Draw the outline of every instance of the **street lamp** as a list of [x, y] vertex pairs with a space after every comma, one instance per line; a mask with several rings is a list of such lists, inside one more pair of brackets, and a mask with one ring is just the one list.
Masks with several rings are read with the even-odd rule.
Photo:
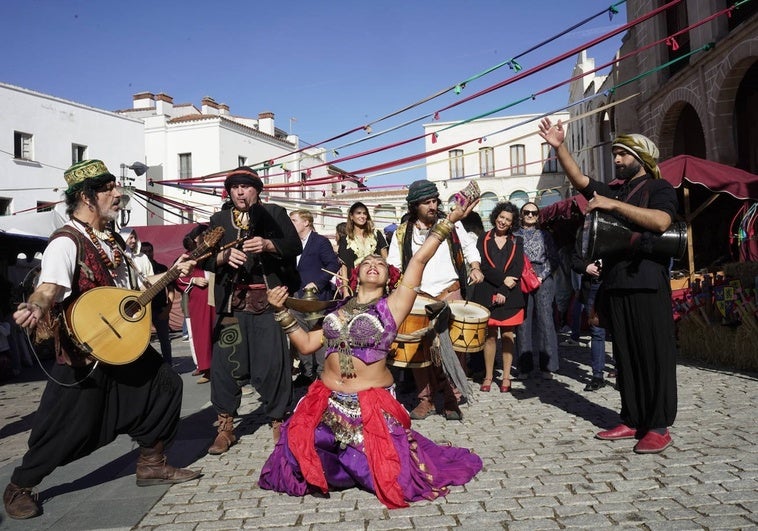
[[148, 166], [136, 160], [133, 164], [129, 165], [122, 163], [120, 164], [121, 172], [121, 177], [119, 185], [122, 189], [121, 204], [121, 227], [125, 227], [128, 223], [130, 218], [131, 210], [130, 204], [134, 189], [133, 183], [135, 179], [127, 176], [127, 169], [132, 170], [138, 177], [144, 174], [148, 171]]

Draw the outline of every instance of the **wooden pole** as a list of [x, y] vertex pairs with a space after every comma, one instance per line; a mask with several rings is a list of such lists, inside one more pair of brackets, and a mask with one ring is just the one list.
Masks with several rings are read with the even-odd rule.
[[694, 265], [694, 246], [692, 230], [692, 224], [690, 202], [690, 191], [688, 186], [683, 183], [683, 192], [684, 204], [685, 220], [687, 224], [687, 238], [689, 275], [690, 285], [693, 283], [695, 274]]

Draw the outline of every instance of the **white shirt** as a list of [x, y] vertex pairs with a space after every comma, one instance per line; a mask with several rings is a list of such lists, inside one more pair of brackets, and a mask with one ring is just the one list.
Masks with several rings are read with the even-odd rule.
[[[43, 255], [39, 283], [53, 283], [66, 289], [56, 302], [60, 302], [71, 294], [75, 269], [77, 265], [78, 257], [76, 244], [71, 238], [63, 236], [53, 239], [46, 248]], [[127, 266], [123, 261], [115, 270], [114, 281], [117, 287], [130, 289]], [[104, 241], [99, 240], [101, 246], [110, 260], [114, 261], [113, 250]], [[77, 223], [69, 220], [66, 224], [73, 227], [89, 238], [84, 228]]]
[[[313, 231], [309, 231], [307, 235], [303, 238], [301, 238], [302, 249], [303, 248], [304, 249], [312, 232]], [[302, 254], [296, 256], [296, 265], [299, 265], [300, 257], [301, 259]]]
[[[437, 296], [454, 282], [459, 280], [450, 251], [448, 242], [443, 242], [426, 265], [422, 276], [422, 280], [419, 289], [433, 296]], [[464, 228], [461, 222], [456, 222], [454, 226], [460, 242], [465, 261], [469, 264], [482, 261], [476, 246], [476, 240], [471, 238]], [[388, 255], [388, 263], [402, 270], [401, 253], [402, 242], [397, 238], [393, 238]], [[416, 253], [428, 236], [429, 231], [422, 232], [415, 224], [408, 224], [406, 231], [412, 229], [412, 240], [411, 247], [412, 253]]]

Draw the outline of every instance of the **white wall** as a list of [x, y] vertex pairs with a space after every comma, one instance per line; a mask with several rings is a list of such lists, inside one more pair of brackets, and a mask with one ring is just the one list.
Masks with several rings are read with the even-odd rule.
[[[515, 116], [482, 119], [441, 131], [456, 122], [436, 122], [423, 125], [426, 133], [439, 132], [436, 144], [431, 142], [431, 138], [427, 135], [425, 149], [430, 151], [467, 140], [474, 140], [457, 148], [464, 151], [464, 179], [450, 179], [449, 154], [447, 150], [427, 158], [427, 179], [440, 183], [449, 190], [450, 195], [460, 190], [472, 179], [476, 179], [482, 192], [492, 192], [502, 199], [508, 198], [514, 191], [521, 190], [534, 197], [539, 191], [563, 184], [563, 174], [553, 175], [543, 173], [542, 152], [542, 139], [537, 134], [539, 120], [538, 115], [519, 115]], [[513, 143], [525, 145], [526, 175], [513, 175], [510, 147]], [[492, 146], [494, 153], [494, 162], [495, 174], [494, 178], [483, 178], [479, 162], [479, 149]], [[559, 113], [551, 116], [552, 121], [568, 119], [568, 113]]]
[[[87, 146], [85, 157], [101, 159], [118, 179], [121, 175], [120, 165], [145, 160], [143, 126], [141, 122], [113, 113], [10, 85], [0, 83], [0, 197], [12, 197], [11, 213], [35, 208], [38, 201], [48, 202], [60, 201], [66, 187], [63, 172], [72, 165], [72, 143]], [[14, 130], [33, 135], [33, 161], [14, 160]], [[144, 187], [145, 181], [143, 176], [135, 181], [135, 185]], [[136, 176], [130, 171], [131, 178]], [[133, 225], [137, 221], [133, 216]]]

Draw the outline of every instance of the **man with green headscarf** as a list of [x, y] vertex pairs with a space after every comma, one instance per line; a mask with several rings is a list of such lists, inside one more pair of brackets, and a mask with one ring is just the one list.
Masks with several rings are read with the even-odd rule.
[[[26, 302], [21, 302], [13, 316], [16, 324], [37, 334], [37, 339], [54, 338], [56, 362], [47, 374], [49, 378], [36, 413], [26, 452], [20, 465], [15, 468], [3, 496], [6, 514], [15, 520], [36, 517], [42, 512], [33, 489], [55, 469], [88, 455], [111, 442], [120, 434], [127, 434], [140, 446], [136, 467], [136, 482], [138, 486], [179, 483], [195, 479], [202, 475], [199, 471], [177, 468], [167, 464], [165, 450], [177, 434], [182, 402], [182, 380], [150, 345], [131, 363], [110, 365], [95, 360], [86, 344], [79, 343], [64, 324], [62, 315], [82, 294], [100, 287], [122, 288], [126, 293], [139, 287], [134, 265], [125, 256], [124, 242], [113, 230], [112, 226], [120, 212], [121, 194], [114, 177], [101, 160], [81, 161], [65, 171], [64, 178], [68, 186], [65, 197], [69, 221], [52, 234], [42, 259], [39, 284]], [[195, 264], [184, 254], [175, 265], [186, 276]], [[138, 343], [113, 341], [113, 349], [127, 348]], [[82, 323], [86, 326], [104, 326], [98, 321]]]
[[[675, 328], [671, 308], [669, 270], [670, 258], [642, 251], [633, 251], [626, 254], [603, 257], [602, 281], [603, 285], [602, 312], [610, 325], [618, 373], [617, 378], [621, 399], [620, 424], [614, 428], [597, 433], [596, 437], [603, 440], [639, 439], [633, 450], [638, 453], [660, 453], [673, 443], [668, 428], [674, 421], [677, 409]], [[618, 179], [611, 185], [599, 182], [584, 175], [564, 144], [565, 129], [560, 121], [554, 125], [545, 117], [539, 126], [539, 135], [555, 149], [557, 157], [573, 186], [589, 200], [588, 213], [597, 210], [609, 213], [626, 221], [633, 232], [643, 234], [661, 234], [669, 228], [676, 214], [678, 204], [673, 186], [662, 178], [657, 165], [658, 149], [652, 141], [643, 135], [631, 134], [618, 136], [611, 145]]]

